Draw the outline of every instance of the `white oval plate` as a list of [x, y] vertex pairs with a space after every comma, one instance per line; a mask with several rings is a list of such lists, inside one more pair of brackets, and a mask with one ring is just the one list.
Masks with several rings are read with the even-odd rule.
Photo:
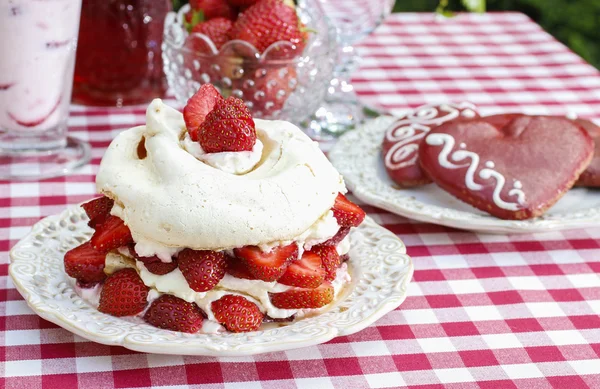
[[369, 204], [412, 219], [456, 228], [489, 233], [524, 233], [543, 232], [600, 225], [600, 191], [586, 188], [573, 188], [541, 217], [529, 220], [517, 221], [499, 219], [458, 200], [434, 184], [408, 189], [400, 189], [387, 175], [381, 155], [381, 145], [385, 131], [395, 118], [388, 116], [383, 116], [366, 123], [363, 127], [342, 136], [328, 154], [330, 160], [343, 176], [349, 189], [360, 199]]
[[65, 252], [90, 238], [92, 231], [87, 225], [87, 217], [82, 209], [77, 206], [69, 208], [60, 214], [46, 218], [34, 225], [31, 233], [15, 245], [10, 254], [11, 262], [9, 273], [18, 289], [29, 305], [39, 316], [89, 340], [108, 345], [119, 345], [136, 351], [165, 354], [223, 356], [239, 356], [278, 351], [314, 345], [326, 342], [337, 336], [348, 335], [366, 328], [385, 314], [397, 308], [405, 299], [408, 285], [413, 273], [413, 265], [404, 245], [396, 236], [369, 218], [358, 228], [354, 229], [350, 236], [352, 247], [350, 252], [349, 269], [352, 280], [332, 307], [320, 315], [299, 320], [291, 324], [249, 333], [186, 334], [155, 328], [136, 318], [124, 319], [101, 313], [76, 294], [70, 279], [64, 271], [63, 260]]

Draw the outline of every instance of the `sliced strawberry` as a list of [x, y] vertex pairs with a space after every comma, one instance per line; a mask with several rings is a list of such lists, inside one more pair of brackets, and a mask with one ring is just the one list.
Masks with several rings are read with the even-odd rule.
[[83, 283], [93, 283], [103, 281], [106, 277], [104, 272], [105, 260], [106, 254], [95, 250], [89, 241], [67, 252], [64, 257], [65, 273]]
[[118, 271], [111, 275], [105, 282], [100, 295], [100, 300], [98, 310], [104, 313], [110, 314], [114, 316], [130, 316], [138, 314], [146, 307], [149, 288], [143, 282], [136, 271], [131, 268], [127, 268]]
[[244, 263], [239, 259], [234, 257], [226, 256], [227, 266], [227, 273], [234, 277], [242, 279], [256, 280], [257, 278], [252, 275], [249, 271]]
[[251, 274], [258, 279], [269, 282], [279, 279], [285, 272], [291, 260], [296, 259], [298, 255], [297, 244], [293, 243], [287, 246], [281, 246], [273, 248], [270, 252], [264, 252], [259, 248], [255, 246], [248, 246], [234, 250], [235, 255], [242, 260]]
[[325, 245], [336, 246], [347, 236], [350, 231], [351, 227], [341, 227], [336, 234], [336, 235], [325, 242], [320, 245]]
[[95, 228], [99, 225], [103, 223], [110, 214], [110, 213], [115, 201], [105, 196], [102, 196], [83, 204], [82, 207], [86, 213], [89, 219], [88, 226]]
[[211, 112], [207, 114], [204, 122], [200, 125], [199, 136], [199, 141], [204, 151], [208, 153], [243, 151], [251, 151], [256, 141], [256, 134], [255, 125], [250, 112], [244, 102], [236, 97], [230, 96], [226, 100], [218, 101]]
[[321, 258], [317, 254], [309, 252], [304, 252], [301, 259], [291, 262], [282, 277], [278, 279], [279, 283], [287, 285], [305, 288], [316, 288], [323, 283], [326, 273], [322, 266]]
[[208, 113], [212, 111], [217, 102], [222, 101], [223, 98], [217, 89], [211, 84], [203, 84], [200, 88], [188, 101], [183, 111], [183, 114], [187, 129], [192, 140], [197, 141], [198, 139], [198, 133], [200, 126], [205, 120]]
[[314, 289], [294, 288], [284, 292], [278, 293], [269, 293], [271, 302], [275, 307], [283, 309], [293, 309], [316, 308], [322, 307], [332, 302], [334, 297], [334, 289], [330, 283], [327, 282]]
[[169, 273], [176, 269], [178, 266], [177, 258], [172, 258], [172, 262], [168, 263], [162, 262], [158, 256], [148, 257], [141, 257], [134, 253], [135, 258], [143, 263], [147, 270], [151, 273], [158, 275], [164, 275]]
[[110, 215], [101, 225], [97, 226], [95, 231], [91, 239], [91, 244], [94, 249], [105, 253], [111, 250], [127, 245], [133, 241], [130, 230], [129, 229], [120, 218]]
[[177, 297], [168, 294], [164, 294], [154, 300], [144, 315], [144, 320], [148, 323], [156, 327], [169, 330], [190, 333], [195, 333], [201, 328], [204, 317], [200, 308], [194, 303], [190, 303]]
[[225, 254], [222, 252], [218, 252], [206, 250], [199, 250], [185, 249], [178, 255], [178, 266], [188, 283], [191, 289], [198, 292], [204, 292], [213, 289], [225, 275], [226, 265]]
[[264, 316], [256, 304], [239, 295], [225, 295], [218, 300], [211, 302], [211, 309], [218, 322], [227, 328], [230, 332], [245, 332], [254, 331], [258, 329], [262, 323]]
[[206, 22], [197, 24], [192, 30], [192, 33], [200, 33], [208, 36], [215, 45], [218, 50], [230, 39], [229, 36], [231, 29], [233, 25], [232, 21], [221, 17], [217, 17]]
[[357, 205], [352, 202], [346, 198], [343, 194], [339, 193], [336, 199], [332, 210], [335, 218], [337, 219], [338, 224], [342, 227], [356, 227], [360, 225], [363, 221], [366, 215], [364, 211]]
[[325, 280], [329, 281], [333, 281], [336, 276], [337, 270], [341, 263], [340, 257], [335, 247], [336, 246], [318, 245], [319, 246], [312, 247], [311, 251], [321, 258], [323, 268], [326, 274]]

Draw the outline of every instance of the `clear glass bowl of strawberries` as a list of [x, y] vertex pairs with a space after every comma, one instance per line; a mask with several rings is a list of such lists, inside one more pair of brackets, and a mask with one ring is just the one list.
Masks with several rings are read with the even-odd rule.
[[286, 120], [298, 124], [315, 112], [325, 96], [335, 63], [335, 32], [328, 23], [317, 0], [299, 0], [295, 3], [291, 0], [192, 0], [176, 13], [172, 12], [166, 17], [163, 50], [164, 69], [170, 87], [179, 103], [183, 106], [202, 84], [210, 83], [216, 86], [224, 97], [233, 96], [243, 99], [254, 117], [275, 120]]

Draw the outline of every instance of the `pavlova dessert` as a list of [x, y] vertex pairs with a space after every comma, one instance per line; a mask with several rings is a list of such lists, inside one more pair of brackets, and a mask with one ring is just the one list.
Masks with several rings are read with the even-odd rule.
[[139, 316], [156, 327], [182, 332], [255, 331], [266, 321], [290, 321], [322, 309], [333, 302], [349, 278], [345, 261], [349, 248], [348, 232], [363, 221], [366, 213], [344, 196], [346, 189], [342, 178], [319, 149], [302, 131], [289, 122], [254, 120], [242, 101], [234, 97], [224, 99], [212, 85], [204, 85], [188, 102], [182, 114], [155, 99], [148, 107], [146, 125], [124, 131], [112, 142], [103, 158], [97, 177], [97, 190], [105, 195], [82, 205], [95, 232], [90, 240], [66, 253], [64, 261], [66, 273], [76, 279], [79, 292], [98, 305], [99, 311], [116, 316]]

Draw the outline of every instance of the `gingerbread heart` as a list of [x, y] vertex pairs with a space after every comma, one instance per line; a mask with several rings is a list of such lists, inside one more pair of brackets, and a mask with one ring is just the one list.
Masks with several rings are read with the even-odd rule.
[[385, 168], [390, 178], [401, 187], [411, 187], [426, 184], [432, 182], [424, 173], [418, 162], [418, 151], [419, 145], [425, 136], [431, 129], [451, 120], [468, 119], [479, 117], [473, 104], [464, 102], [459, 104], [424, 105], [415, 109], [400, 117], [386, 130], [382, 146], [382, 154]]
[[419, 155], [421, 166], [436, 184], [462, 201], [502, 219], [527, 219], [541, 215], [572, 187], [579, 176], [589, 164], [593, 156], [594, 147], [592, 139], [580, 126], [565, 118], [511, 114], [484, 117], [467, 121], [449, 122], [438, 127], [430, 132], [420, 146]]
[[576, 186], [600, 187], [600, 127], [588, 120], [582, 119], [576, 119], [575, 122], [582, 126], [592, 138], [595, 144], [594, 156], [590, 164], [587, 168], [581, 175], [576, 183]]

